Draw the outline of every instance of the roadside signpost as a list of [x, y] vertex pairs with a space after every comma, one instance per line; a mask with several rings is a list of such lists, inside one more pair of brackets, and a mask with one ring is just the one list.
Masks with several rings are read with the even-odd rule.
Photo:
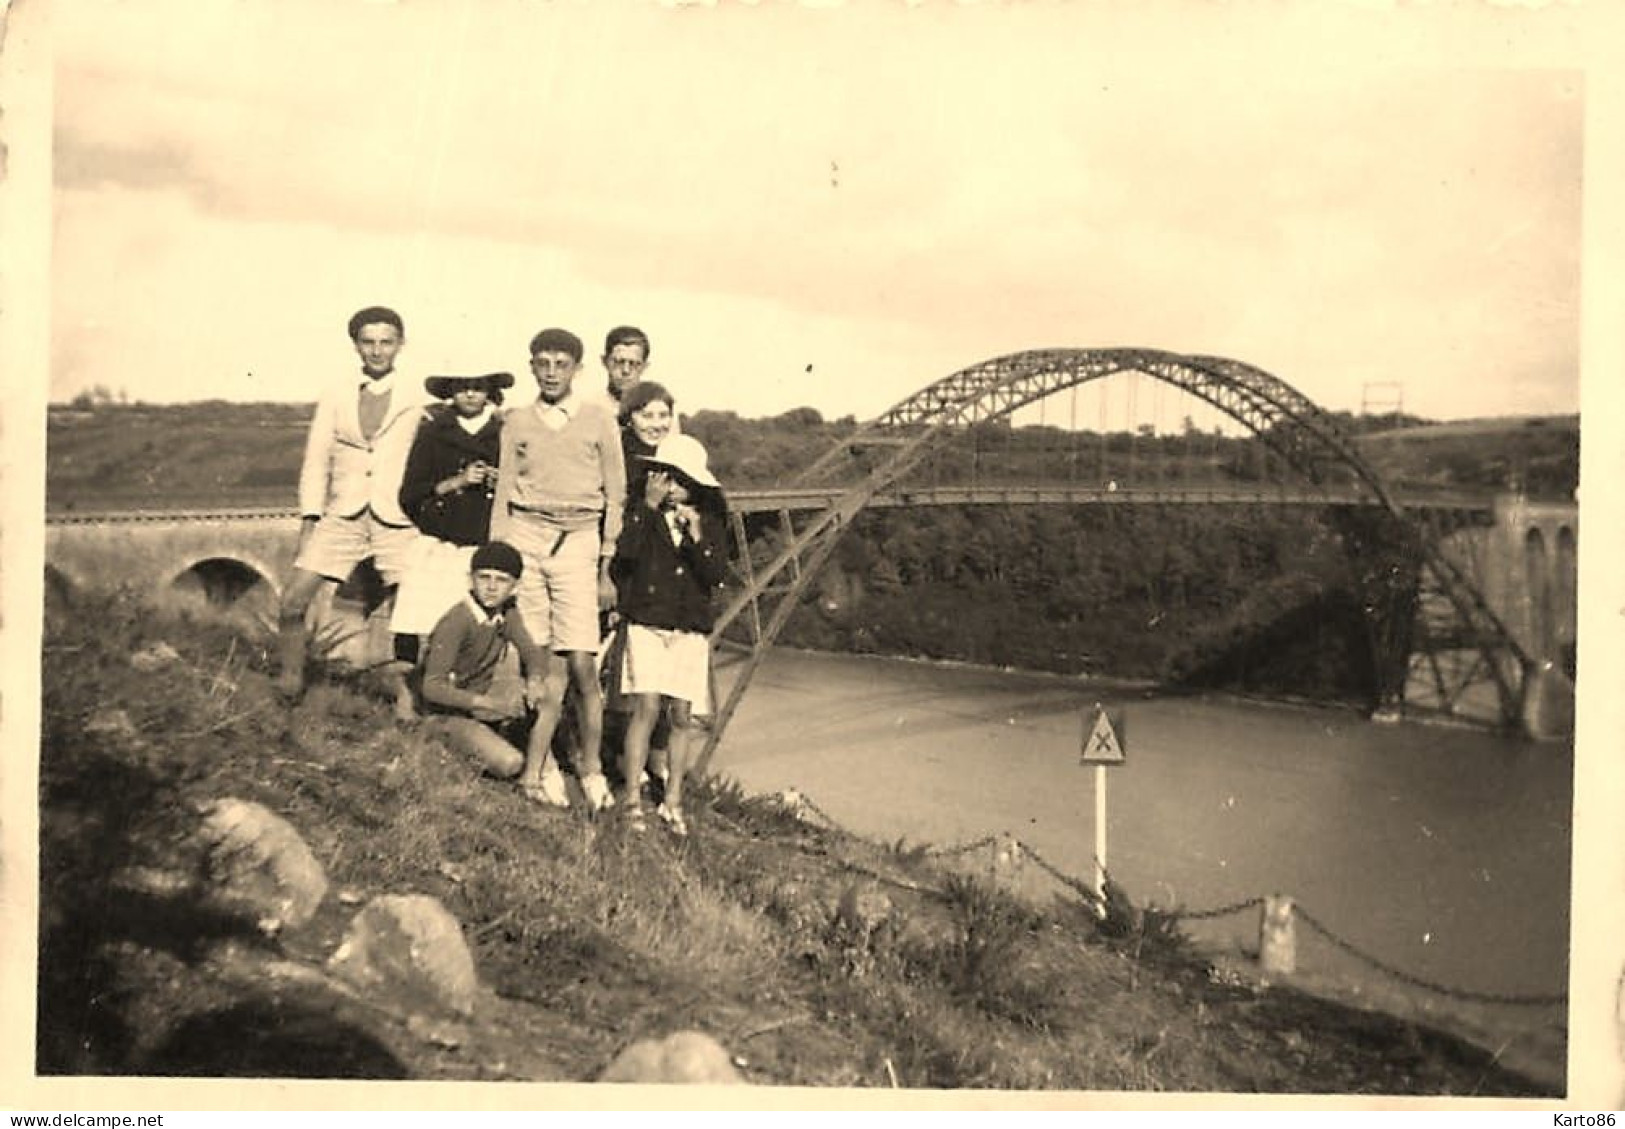
[[1094, 765], [1095, 831], [1095, 891], [1099, 899], [1099, 911], [1104, 915], [1107, 848], [1107, 785], [1106, 768], [1125, 764], [1126, 738], [1126, 720], [1121, 710], [1108, 711], [1099, 703], [1095, 703], [1092, 710], [1086, 710], [1083, 719], [1083, 736], [1080, 754], [1080, 765]]

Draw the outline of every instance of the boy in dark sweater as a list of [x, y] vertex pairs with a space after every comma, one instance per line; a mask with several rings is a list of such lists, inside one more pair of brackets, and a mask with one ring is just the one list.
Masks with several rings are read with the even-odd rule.
[[[448, 610], [431, 633], [424, 655], [422, 698], [434, 717], [432, 721], [452, 746], [473, 756], [487, 771], [504, 779], [517, 776], [526, 760], [518, 745], [528, 706], [534, 708], [545, 695], [546, 651], [535, 643], [512, 599], [524, 566], [519, 552], [504, 542], [490, 542], [477, 548], [471, 562], [469, 597]], [[540, 778], [541, 799], [558, 806], [569, 806], [563, 778], [555, 763]]]

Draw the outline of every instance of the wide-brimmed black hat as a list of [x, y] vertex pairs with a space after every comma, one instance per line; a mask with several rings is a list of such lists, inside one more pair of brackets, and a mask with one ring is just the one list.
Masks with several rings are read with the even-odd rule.
[[425, 380], [425, 388], [430, 395], [437, 399], [448, 399], [461, 388], [469, 384], [482, 383], [493, 396], [499, 396], [501, 390], [512, 387], [514, 383], [514, 376], [508, 372], [494, 372], [477, 375], [432, 375]]

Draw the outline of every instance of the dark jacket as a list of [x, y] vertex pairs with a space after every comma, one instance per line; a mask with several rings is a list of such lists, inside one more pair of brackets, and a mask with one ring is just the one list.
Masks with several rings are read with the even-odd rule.
[[649, 467], [646, 457], [655, 454], [655, 447], [640, 440], [631, 426], [623, 424], [621, 431], [623, 455], [625, 459], [628, 507], [641, 504]]
[[727, 526], [723, 516], [702, 510], [702, 540], [698, 545], [685, 533], [679, 546], [673, 544], [663, 513], [650, 508], [641, 497], [629, 503], [611, 567], [611, 575], [617, 586], [617, 608], [630, 622], [649, 627], [708, 633], [715, 622], [714, 599], [725, 581], [728, 565]]
[[463, 488], [446, 495], [435, 495], [436, 484], [463, 471], [471, 463], [482, 460], [495, 467], [500, 455], [501, 418], [494, 415], [477, 434], [471, 435], [458, 424], [455, 411], [445, 404], [431, 408], [429, 417], [420, 425], [406, 464], [399, 497], [402, 510], [420, 530], [429, 535], [459, 545], [480, 545], [488, 539], [493, 495], [492, 487]]

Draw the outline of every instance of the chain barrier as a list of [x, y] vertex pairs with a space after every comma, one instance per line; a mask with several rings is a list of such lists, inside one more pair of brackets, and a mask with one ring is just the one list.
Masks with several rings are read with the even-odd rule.
[[1165, 911], [1165, 915], [1177, 920], [1201, 920], [1218, 918], [1263, 905], [1266, 899], [1262, 897], [1253, 897], [1232, 904], [1202, 911], [1189, 911], [1176, 909]]
[[793, 799], [788, 800], [786, 804], [793, 812], [803, 808], [810, 811], [821, 819], [831, 828], [856, 838], [860, 838], [840, 824], [809, 797], [797, 789], [793, 793]]
[[[1407, 973], [1363, 951], [1334, 933], [1295, 901], [1292, 907], [1293, 914], [1338, 949], [1399, 982], [1456, 1000], [1513, 1006], [1547, 1007], [1568, 1004], [1568, 994], [1513, 994], [1476, 991], [1456, 988]], [[1093, 885], [1065, 872], [1045, 858], [1031, 845], [1019, 839], [1011, 839], [1012, 845], [1050, 876], [1093, 905], [1099, 901]], [[1159, 912], [1178, 921], [1212, 920], [1262, 906], [1267, 900], [1260, 895], [1206, 910], [1172, 910]], [[850, 831], [799, 790], [792, 790], [789, 798], [780, 797], [782, 803], [794, 810], [809, 810], [832, 829], [859, 841], [885, 849], [884, 845]], [[925, 858], [955, 858], [996, 844], [1002, 836], [992, 834], [957, 846], [927, 850]], [[853, 864], [843, 864], [849, 868], [900, 885], [908, 885]], [[913, 887], [924, 891], [930, 887]]]
[[1073, 890], [1091, 904], [1098, 902], [1099, 898], [1092, 886], [1073, 876], [1067, 874], [1044, 858], [1033, 847], [1017, 839], [1016, 844], [1019, 849], [1052, 877]]
[[961, 856], [995, 844], [1000, 837], [996, 835], [988, 835], [981, 839], [950, 847], [929, 849], [924, 852], [926, 858], [951, 858]]
[[1294, 904], [1293, 913], [1337, 948], [1389, 976], [1406, 984], [1459, 1000], [1516, 1006], [1554, 1006], [1568, 1003], [1567, 992], [1545, 995], [1522, 995], [1474, 991], [1455, 988], [1409, 974], [1359, 949], [1349, 942], [1335, 934], [1301, 907]]

